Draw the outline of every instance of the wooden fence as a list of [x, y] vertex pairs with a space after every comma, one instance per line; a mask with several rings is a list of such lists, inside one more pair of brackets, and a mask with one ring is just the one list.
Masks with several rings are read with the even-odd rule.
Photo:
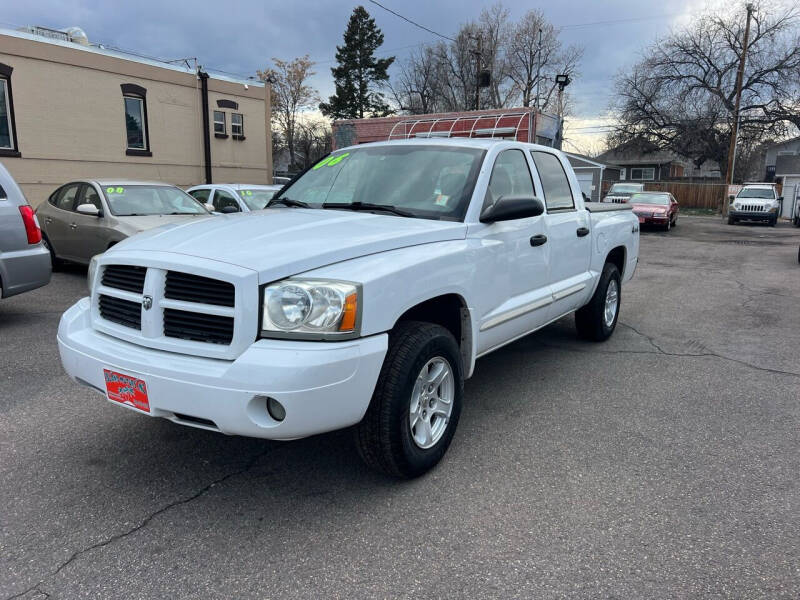
[[[727, 186], [723, 183], [689, 183], [669, 181], [670, 182], [644, 182], [645, 191], [669, 192], [675, 197], [681, 207], [690, 208], [697, 208], [720, 209], [727, 195]], [[613, 182], [605, 181], [602, 187], [602, 196], [604, 197]]]

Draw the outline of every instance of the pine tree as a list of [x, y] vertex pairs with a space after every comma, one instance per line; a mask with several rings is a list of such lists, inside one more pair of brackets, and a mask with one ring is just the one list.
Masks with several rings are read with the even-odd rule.
[[335, 92], [326, 103], [320, 103], [320, 109], [324, 115], [337, 119], [363, 118], [367, 116], [384, 116], [392, 111], [378, 90], [389, 78], [387, 71], [395, 58], [391, 57], [380, 59], [375, 58], [374, 53], [383, 43], [384, 36], [363, 6], [358, 6], [354, 10], [349, 20], [344, 36], [344, 46], [337, 46], [336, 58], [338, 65], [331, 70], [335, 83]]

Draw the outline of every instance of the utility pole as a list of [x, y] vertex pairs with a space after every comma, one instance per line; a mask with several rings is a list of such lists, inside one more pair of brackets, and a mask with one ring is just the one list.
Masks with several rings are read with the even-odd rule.
[[[754, 10], [754, 4], [747, 4], [746, 8], [747, 12], [745, 32], [739, 66], [736, 79], [736, 90], [734, 111], [733, 118], [733, 125], [731, 133], [726, 178], [726, 183], [728, 187], [733, 183], [733, 172], [735, 164], [735, 157], [739, 126], [741, 93], [749, 39], [750, 24], [751, 16]], [[723, 197], [722, 216], [725, 217], [727, 213], [728, 203], [727, 197]]]
[[474, 38], [477, 40], [476, 63], [476, 79], [475, 86], [476, 84], [475, 97], [475, 110], [477, 111], [481, 109], [479, 104], [480, 100], [481, 74], [482, 41], [482, 36], [479, 35]]

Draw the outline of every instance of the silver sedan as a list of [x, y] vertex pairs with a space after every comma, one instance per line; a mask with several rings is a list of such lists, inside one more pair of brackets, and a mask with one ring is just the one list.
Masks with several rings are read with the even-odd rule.
[[36, 210], [43, 232], [44, 242], [50, 251], [55, 266], [62, 260], [86, 264], [95, 255], [103, 252], [120, 241], [142, 231], [170, 223], [180, 223], [211, 216], [211, 208], [197, 201], [177, 187], [163, 183], [113, 180], [88, 180], [72, 182], [61, 186]]

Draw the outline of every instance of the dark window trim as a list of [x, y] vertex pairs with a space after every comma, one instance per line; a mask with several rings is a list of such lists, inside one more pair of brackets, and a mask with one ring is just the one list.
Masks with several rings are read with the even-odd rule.
[[149, 123], [146, 97], [147, 89], [136, 84], [128, 83], [120, 84], [123, 98], [128, 97], [139, 99], [142, 103], [145, 149], [131, 148], [127, 148], [127, 125], [126, 128], [126, 156], [152, 157]]
[[143, 87], [136, 84], [126, 83], [121, 85], [121, 90], [123, 95], [136, 96], [140, 96], [143, 100], [146, 96], [147, 90]]
[[13, 96], [13, 90], [11, 78], [13, 67], [0, 62], [0, 78], [4, 79], [6, 83], [9, 104], [8, 109], [8, 115], [11, 127], [12, 139], [13, 148], [6, 148], [0, 149], [0, 156], [5, 157], [12, 157], [16, 158], [21, 157], [21, 153], [19, 147], [17, 128], [15, 120], [15, 114]]
[[229, 134], [215, 133], [214, 136], [219, 139], [226, 139], [230, 136], [227, 135]]
[[241, 141], [245, 140], [247, 138], [243, 135], [238, 135], [234, 134], [233, 136], [232, 134], [232, 139], [236, 140]]
[[234, 101], [226, 99], [218, 99], [217, 102], [217, 108], [229, 108], [234, 110], [238, 110], [238, 103]]
[[[245, 139], [244, 136], [244, 115], [241, 113], [231, 113], [231, 131], [234, 139], [241, 140]], [[239, 125], [241, 132], [240, 134], [234, 134], [234, 116], [238, 115], [241, 119]]]

